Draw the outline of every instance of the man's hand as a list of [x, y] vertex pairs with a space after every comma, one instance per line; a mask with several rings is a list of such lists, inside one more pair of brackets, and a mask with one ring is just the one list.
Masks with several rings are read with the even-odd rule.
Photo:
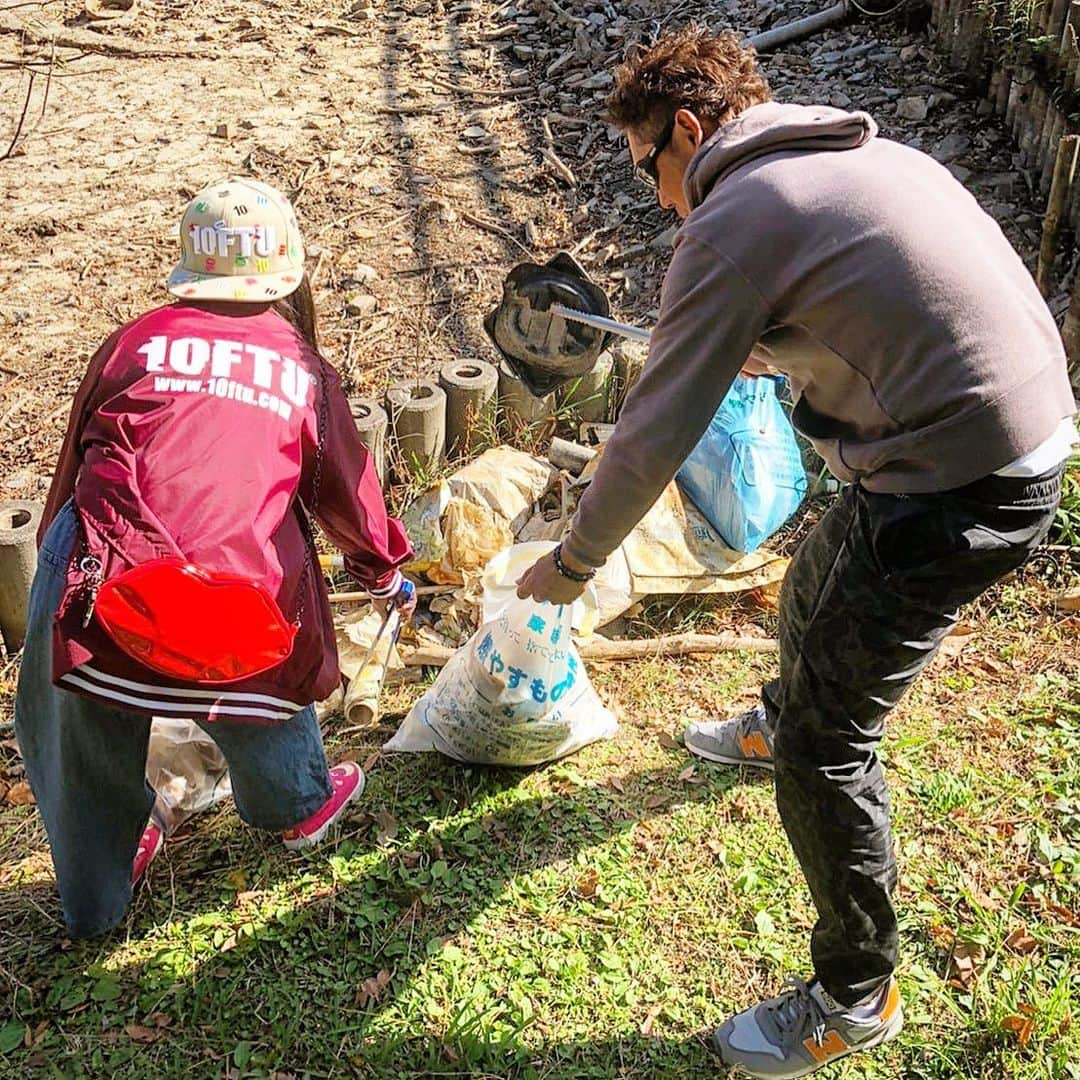
[[[542, 557], [518, 579], [517, 596], [522, 599], [532, 598], [537, 601], [561, 605], [571, 604], [583, 594], [588, 586], [588, 582], [576, 582], [560, 574], [555, 564], [553, 555], [549, 554]], [[566, 556], [565, 551], [562, 556], [565, 566], [576, 572], [585, 572], [590, 568], [580, 565]]]

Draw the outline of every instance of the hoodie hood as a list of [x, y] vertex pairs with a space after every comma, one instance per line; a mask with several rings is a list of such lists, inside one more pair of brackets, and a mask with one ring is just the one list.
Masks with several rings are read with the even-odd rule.
[[702, 146], [690, 163], [684, 179], [684, 186], [691, 208], [699, 206], [714, 186], [735, 171], [762, 156], [791, 151], [840, 151], [859, 147], [875, 136], [878, 130], [875, 122], [866, 112], [849, 112], [826, 106], [807, 106], [769, 102], [751, 107], [717, 130]]

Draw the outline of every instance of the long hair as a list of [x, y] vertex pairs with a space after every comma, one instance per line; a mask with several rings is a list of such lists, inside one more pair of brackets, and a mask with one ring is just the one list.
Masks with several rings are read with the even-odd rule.
[[317, 316], [309, 278], [305, 274], [298, 288], [286, 297], [273, 303], [274, 309], [292, 325], [315, 353], [319, 352]]

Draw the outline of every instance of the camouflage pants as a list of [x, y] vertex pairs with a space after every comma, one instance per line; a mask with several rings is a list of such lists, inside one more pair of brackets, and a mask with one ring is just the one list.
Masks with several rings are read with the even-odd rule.
[[871, 493], [856, 485], [846, 489], [799, 549], [786, 576], [780, 602], [780, 677], [762, 690], [773, 731], [776, 795], [782, 821], [808, 883], [819, 916], [811, 942], [815, 971], [827, 991], [845, 1005], [862, 998], [893, 971], [897, 957], [897, 922], [891, 900], [897, 877], [887, 787], [877, 752], [886, 716], [932, 657], [956, 619], [958, 609], [1021, 564], [1047, 533], [1060, 497], [1061, 469], [1032, 480], [991, 476], [958, 490], [928, 495], [898, 496]]

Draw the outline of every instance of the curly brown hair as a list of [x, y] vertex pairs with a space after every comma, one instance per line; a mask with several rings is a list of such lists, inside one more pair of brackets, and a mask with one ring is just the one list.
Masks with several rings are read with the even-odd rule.
[[733, 31], [714, 33], [703, 27], [692, 24], [662, 36], [653, 46], [639, 51], [615, 71], [615, 86], [607, 102], [608, 117], [616, 127], [654, 138], [679, 108], [686, 108], [702, 118], [721, 126], [750, 106], [772, 100], [769, 86], [758, 65], [755, 50], [742, 44]]

